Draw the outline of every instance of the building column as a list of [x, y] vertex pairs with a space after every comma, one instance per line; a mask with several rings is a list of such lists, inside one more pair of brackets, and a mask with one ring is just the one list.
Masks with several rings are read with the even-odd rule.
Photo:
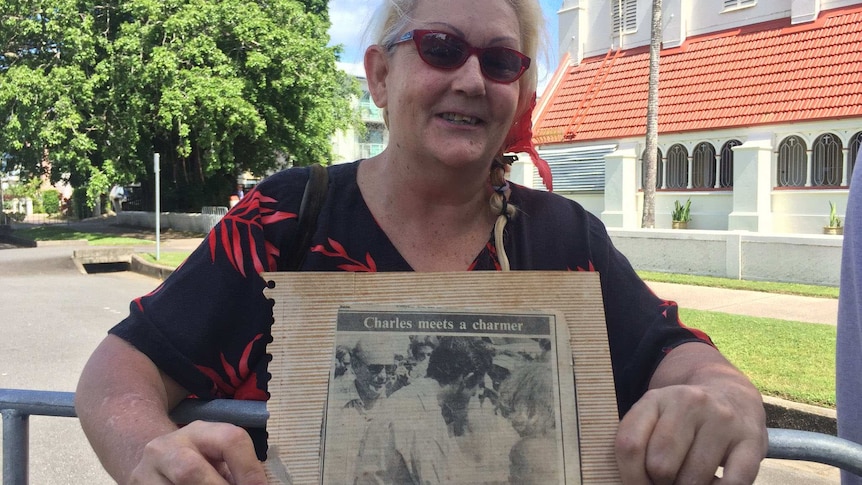
[[601, 214], [601, 219], [607, 227], [633, 229], [639, 227], [639, 216], [637, 208], [637, 195], [638, 191], [637, 176], [637, 155], [636, 144], [621, 144], [617, 150], [605, 156], [605, 176], [604, 209]]
[[752, 137], [741, 145], [732, 148], [734, 153], [733, 170], [733, 209], [729, 217], [728, 230], [741, 230], [765, 233], [771, 232], [772, 228], [771, 198], [772, 186], [772, 162], [773, 148], [770, 134], [763, 134], [756, 137]]
[[517, 154], [518, 159], [511, 165], [511, 170], [506, 178], [512, 182], [528, 188], [533, 188], [533, 182], [534, 166], [530, 156], [525, 151]]

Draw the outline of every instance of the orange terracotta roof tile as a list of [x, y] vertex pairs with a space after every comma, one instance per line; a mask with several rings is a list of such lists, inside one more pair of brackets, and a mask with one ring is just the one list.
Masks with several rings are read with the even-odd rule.
[[[659, 133], [693, 131], [833, 118], [862, 117], [862, 4], [823, 12], [816, 21], [792, 26], [788, 18], [690, 38], [682, 46], [662, 51], [660, 65], [659, 108]], [[583, 60], [579, 66], [571, 66], [566, 57], [556, 73], [552, 91], [541, 102], [534, 118], [534, 138], [537, 144], [543, 144], [640, 136], [645, 134], [649, 52], [646, 46]]]

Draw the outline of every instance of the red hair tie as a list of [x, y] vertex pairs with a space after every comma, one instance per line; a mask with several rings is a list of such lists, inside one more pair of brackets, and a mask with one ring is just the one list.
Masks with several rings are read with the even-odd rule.
[[536, 94], [534, 91], [530, 106], [513, 125], [507, 135], [504, 144], [504, 153], [509, 152], [525, 152], [530, 155], [531, 159], [548, 191], [552, 191], [552, 174], [548, 163], [540, 157], [532, 141], [532, 117], [533, 111], [536, 105]]

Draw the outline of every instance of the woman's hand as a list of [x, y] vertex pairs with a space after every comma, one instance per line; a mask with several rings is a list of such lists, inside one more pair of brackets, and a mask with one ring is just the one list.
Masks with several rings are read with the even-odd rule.
[[76, 410], [82, 427], [105, 468], [118, 483], [163, 484], [225, 484], [254, 485], [266, 483], [263, 464], [257, 460], [252, 442], [246, 431], [236, 426], [220, 423], [195, 422], [180, 429], [170, 420], [169, 413], [189, 392], [159, 370], [146, 356], [118, 337], [109, 334], [94, 352], [84, 369], [76, 393]]
[[158, 437], [145, 446], [141, 461], [132, 472], [130, 483], [137, 484], [210, 484], [265, 485], [267, 481], [262, 463], [257, 460], [252, 442], [246, 431], [234, 425], [196, 421], [172, 433]]
[[694, 343], [683, 345], [672, 351], [662, 362], [653, 377], [650, 390], [631, 409], [621, 421], [616, 441], [617, 459], [622, 481], [627, 484], [719, 483], [715, 476], [718, 466], [724, 467], [720, 483], [749, 484], [755, 480], [760, 462], [765, 456], [768, 444], [764, 410], [760, 394], [747, 379], [710, 346]]

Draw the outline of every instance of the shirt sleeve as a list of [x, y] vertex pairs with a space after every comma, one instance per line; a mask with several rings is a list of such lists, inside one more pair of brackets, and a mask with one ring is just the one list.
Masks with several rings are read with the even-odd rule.
[[591, 262], [600, 274], [604, 308], [617, 395], [618, 409], [622, 417], [645, 392], [653, 373], [666, 354], [679, 345], [689, 342], [700, 342], [712, 345], [710, 338], [703, 332], [685, 326], [679, 318], [678, 308], [675, 302], [658, 298], [637, 274], [625, 256], [614, 247], [603, 224], [596, 217], [589, 217], [587, 223], [590, 245]]
[[272, 302], [263, 295], [265, 284], [259, 272], [279, 269], [282, 254], [287, 254], [296, 229], [296, 214], [307, 178], [307, 169], [294, 169], [269, 178], [252, 191], [219, 222], [187, 260], [154, 291], [133, 301], [130, 306], [130, 315], [109, 332], [126, 340], [146, 355], [163, 371], [195, 396], [206, 398], [266, 399], [266, 346], [271, 340]]

